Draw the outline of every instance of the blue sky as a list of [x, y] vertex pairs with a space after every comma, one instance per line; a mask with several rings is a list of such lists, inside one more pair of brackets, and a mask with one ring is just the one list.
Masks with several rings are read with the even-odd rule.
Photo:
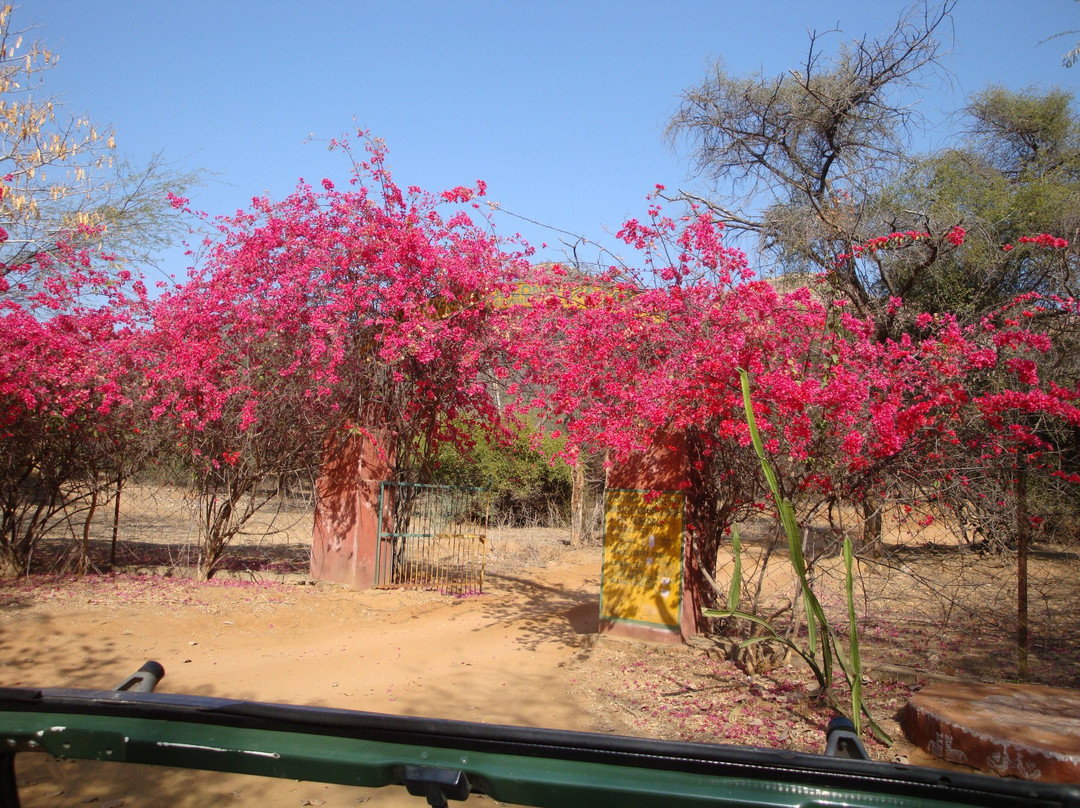
[[[732, 72], [762, 71], [770, 75], [797, 65], [806, 52], [808, 30], [842, 29], [828, 43], [889, 30], [906, 4], [892, 0], [790, 0], [654, 2], [488, 2], [368, 2], [337, 0], [33, 0], [16, 9], [14, 25], [38, 25], [35, 34], [59, 55], [61, 64], [47, 75], [47, 89], [74, 111], [115, 127], [119, 152], [143, 162], [158, 151], [182, 167], [206, 169], [215, 177], [191, 194], [194, 206], [214, 214], [234, 212], [263, 191], [278, 199], [290, 193], [300, 176], [313, 183], [348, 176], [343, 156], [326, 151], [325, 141], [361, 126], [387, 141], [396, 181], [436, 190], [483, 179], [502, 208], [609, 245], [622, 220], [645, 211], [644, 197], [657, 184], [694, 188], [689, 160], [666, 145], [662, 133], [682, 90], [700, 81], [710, 60], [721, 56]], [[1070, 0], [961, 0], [954, 14], [946, 66], [955, 74], [952, 83], [927, 86], [923, 103], [925, 114], [940, 120], [989, 82], [1019, 89], [1033, 85], [1080, 90], [1080, 66], [1064, 70], [1060, 58], [1079, 36], [1038, 43], [1058, 31], [1080, 27], [1080, 4]], [[561, 258], [560, 234], [499, 213], [497, 230], [508, 235], [519, 231], [548, 258]], [[947, 121], [927, 134], [927, 143], [940, 145], [951, 135]], [[168, 255], [169, 271], [183, 275], [182, 255]]]

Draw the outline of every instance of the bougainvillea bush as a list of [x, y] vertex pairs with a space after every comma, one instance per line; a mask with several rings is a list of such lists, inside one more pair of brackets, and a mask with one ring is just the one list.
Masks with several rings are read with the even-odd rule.
[[[72, 535], [86, 534], [77, 520], [91, 517], [136, 430], [131, 394], [142, 382], [130, 352], [134, 337], [146, 327], [145, 287], [127, 271], [114, 271], [110, 256], [61, 243], [52, 251], [30, 257], [33, 267], [0, 265], [0, 437], [0, 565], [11, 571], [25, 572], [39, 540], [50, 529], [61, 525]], [[44, 280], [40, 287], [32, 289], [17, 280], [29, 273]]]
[[[479, 211], [485, 185], [461, 186], [436, 194], [394, 184], [381, 143], [367, 139], [365, 159], [355, 161], [344, 191], [325, 179], [316, 188], [304, 183], [282, 201], [256, 197], [248, 210], [211, 221], [216, 233], [201, 246], [205, 259], [182, 284], [148, 296], [142, 282], [109, 257], [64, 246], [34, 258], [33, 276], [43, 279], [40, 290], [18, 288], [4, 295], [0, 314], [3, 463], [0, 549], [8, 566], [24, 570], [36, 541], [57, 517], [71, 522], [77, 488], [107, 469], [110, 481], [121, 471], [108, 465], [135, 436], [154, 434], [153, 452], [188, 471], [198, 508], [201, 572], [211, 576], [230, 540], [259, 506], [259, 486], [294, 474], [315, 475], [323, 455], [350, 434], [391, 435], [397, 464], [410, 474], [446, 440], [466, 443], [476, 423], [498, 425], [490, 387], [502, 367], [493, 359], [501, 344], [490, 336], [488, 301], [507, 294], [528, 249], [499, 241]], [[0, 291], [27, 270], [3, 266]], [[353, 157], [349, 142], [332, 144]], [[187, 210], [187, 200], [174, 198], [174, 205]]]
[[[676, 435], [687, 453], [688, 537], [693, 544], [691, 586], [705, 606], [715, 599], [707, 579], [725, 530], [751, 512], [774, 509], [751, 446], [739, 384], [739, 369], [750, 374], [754, 412], [782, 495], [801, 509], [801, 520], [844, 503], [863, 515], [856, 537], [868, 553], [880, 536], [871, 526], [889, 499], [920, 503], [928, 520], [934, 508], [971, 521], [972, 503], [993, 496], [1003, 507], [1019, 463], [1060, 476], [1061, 442], [1079, 423], [1077, 374], [1062, 366], [1047, 329], [1075, 327], [1076, 301], [1028, 295], [966, 327], [952, 317], [905, 311], [901, 299], [883, 299], [879, 316], [854, 317], [848, 302], [831, 294], [827, 276], [810, 279], [810, 286], [785, 292], [750, 275], [744, 255], [723, 245], [721, 224], [704, 212], [671, 219], [654, 205], [647, 222], [629, 221], [620, 234], [636, 254], [576, 295], [567, 288], [581, 282], [553, 268], [534, 281], [551, 293], [516, 310], [518, 331], [511, 347], [522, 407], [547, 411], [567, 436], [569, 453], [586, 446], [606, 448], [615, 463]], [[894, 234], [854, 250], [856, 256], [917, 241], [921, 234]], [[1016, 248], [1067, 250], [1064, 240], [1032, 236]], [[946, 235], [952, 249], [963, 249], [964, 230], [955, 227]], [[888, 338], [879, 318], [903, 323], [899, 337]]]
[[[203, 574], [212, 574], [229, 542], [260, 502], [256, 493], [286, 475], [313, 473], [334, 441], [359, 432], [384, 441], [391, 434], [401, 474], [415, 474], [443, 440], [467, 445], [471, 435], [501, 423], [493, 389], [510, 410], [557, 433], [570, 460], [583, 448], [619, 461], [660, 441], [677, 441], [687, 454], [688, 532], [694, 547], [691, 591], [707, 606], [716, 551], [732, 523], [772, 506], [745, 423], [738, 372], [750, 374], [754, 412], [781, 491], [807, 518], [842, 503], [863, 515], [857, 550], [869, 552], [880, 537], [873, 526], [886, 502], [920, 503], [918, 519], [945, 518], [974, 540], [1015, 528], [1013, 476], [1020, 466], [1064, 487], [1080, 480], [1068, 457], [1077, 416], [1077, 372], [1068, 359], [1077, 306], [1071, 298], [1026, 296], [972, 324], [910, 310], [897, 298], [882, 298], [876, 315], [856, 316], [823, 275], [794, 290], [755, 278], [743, 253], [724, 244], [722, 224], [703, 211], [670, 218], [655, 204], [620, 230], [628, 255], [604, 271], [586, 275], [556, 266], [527, 267], [528, 248], [500, 241], [481, 211], [484, 183], [432, 193], [394, 183], [382, 143], [368, 140], [346, 183], [301, 184], [286, 199], [255, 198], [247, 210], [213, 221], [215, 236], [202, 246], [206, 257], [185, 282], [149, 300], [137, 277], [98, 270], [110, 262], [69, 250], [40, 258], [48, 282], [36, 296], [3, 304], [4, 502], [3, 551], [8, 562], [23, 563], [30, 547], [24, 540], [73, 488], [137, 435], [154, 434], [154, 451], [180, 457], [197, 493]], [[854, 247], [838, 261], [858, 261], [926, 242], [926, 234], [897, 232]], [[1063, 239], [1037, 234], [1002, 249], [1051, 252], [1074, 261]], [[964, 231], [956, 226], [942, 238], [953, 254], [964, 249]], [[535, 290], [524, 304], [513, 305], [520, 280]], [[80, 457], [78, 474], [57, 467]], [[348, 142], [332, 144], [353, 158]]]
[[[487, 337], [487, 301], [506, 289], [521, 256], [504, 252], [500, 241], [468, 214], [485, 187], [460, 187], [438, 194], [396, 186], [386, 165], [385, 148], [369, 140], [366, 159], [358, 162], [345, 191], [325, 179], [317, 189], [303, 183], [283, 201], [255, 198], [249, 210], [218, 220], [218, 237], [207, 246], [208, 258], [185, 285], [162, 296], [154, 306], [154, 327], [142, 345], [140, 356], [152, 417], [171, 423], [174, 441], [193, 471], [198, 496], [203, 574], [211, 575], [226, 545], [259, 504], [254, 492], [270, 477], [317, 470], [321, 457], [349, 433], [394, 434], [396, 460], [404, 467], [477, 421], [496, 421], [490, 387], [495, 343]], [[335, 146], [352, 154], [348, 143], [335, 142]]]

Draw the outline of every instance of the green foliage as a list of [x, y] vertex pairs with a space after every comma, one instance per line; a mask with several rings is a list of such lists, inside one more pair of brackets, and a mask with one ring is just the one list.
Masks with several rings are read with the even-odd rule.
[[742, 567], [741, 541], [737, 525], [732, 525], [732, 550], [734, 561], [734, 567], [729, 588], [727, 606], [728, 610], [733, 612], [738, 610], [741, 597]]
[[497, 523], [514, 526], [559, 523], [568, 521], [571, 492], [571, 474], [569, 465], [556, 455], [563, 449], [563, 441], [549, 436], [541, 436], [527, 428], [523, 428], [514, 435], [504, 440], [476, 429], [472, 432], [472, 446], [443, 445], [440, 449], [431, 475], [433, 483], [475, 487], [491, 487], [491, 519]]
[[[860, 728], [862, 714], [867, 716], [871, 730], [883, 741], [889, 742], [888, 737], [870, 715], [862, 698], [861, 673], [861, 657], [858, 640], [858, 627], [854, 608], [852, 554], [850, 540], [844, 539], [845, 580], [849, 638], [847, 655], [841, 652], [836, 633], [829, 621], [808, 577], [800, 533], [791, 502], [782, 495], [774, 472], [767, 458], [753, 412], [748, 375], [745, 370], [739, 369], [744, 407], [753, 445], [779, 513], [788, 542], [789, 555], [802, 594], [807, 621], [808, 637], [805, 645], [780, 634], [770, 620], [737, 609], [738, 588], [733, 581], [729, 595], [728, 609], [722, 610], [704, 610], [705, 616], [721, 618], [733, 617], [750, 621], [766, 630], [767, 634], [756, 636], [743, 643], [743, 647], [757, 642], [777, 642], [797, 653], [808, 665], [823, 689], [829, 690], [834, 683], [833, 662], [837, 663], [850, 689], [851, 695], [851, 717], [858, 732]], [[740, 545], [736, 534], [733, 543], [737, 571], [741, 571]], [[821, 653], [818, 657], [819, 642]]]
[[1018, 92], [992, 85], [971, 98], [967, 111], [974, 124], [972, 131], [973, 144], [991, 157], [996, 168], [1008, 176], [1023, 178], [1055, 171], [1070, 162], [1074, 171], [1077, 157], [1077, 124], [1073, 108], [1073, 94], [1060, 89], [1039, 93], [1035, 88]]
[[853, 553], [850, 539], [845, 536], [842, 550], [845, 569], [845, 591], [848, 614], [849, 645], [848, 658], [851, 667], [850, 676], [852, 715], [856, 733], [860, 732], [861, 722], [862, 694], [862, 670], [858, 634], [858, 627], [854, 599]]
[[991, 87], [973, 96], [967, 109], [967, 137], [957, 146], [913, 160], [908, 170], [879, 191], [873, 204], [882, 220], [878, 229], [900, 231], [911, 229], [940, 234], [959, 224], [967, 231], [964, 245], [953, 249], [932, 238], [906, 250], [877, 256], [883, 281], [877, 293], [902, 297], [910, 310], [952, 313], [969, 322], [1020, 293], [1077, 294], [1075, 256], [1022, 249], [1002, 249], [1023, 237], [1046, 232], [1075, 242], [1080, 229], [1080, 123], [1072, 94], [1062, 90], [1018, 92], [999, 87]]

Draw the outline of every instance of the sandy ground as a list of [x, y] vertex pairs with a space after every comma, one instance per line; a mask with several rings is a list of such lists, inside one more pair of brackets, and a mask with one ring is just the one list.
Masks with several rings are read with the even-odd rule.
[[[489, 576], [483, 596], [453, 599], [427, 592], [378, 590], [354, 592], [332, 585], [261, 585], [230, 580], [206, 586], [164, 577], [142, 582], [89, 580], [75, 586], [35, 588], [8, 602], [0, 642], [0, 685], [113, 688], [146, 659], [160, 660], [167, 670], [159, 691], [283, 702], [498, 723], [609, 732], [621, 729], [621, 722], [592, 709], [576, 681], [574, 659], [596, 628], [599, 576], [596, 550], [568, 554], [558, 569]], [[403, 794], [189, 772], [149, 772], [111, 782], [107, 765], [64, 763], [26, 755], [20, 768], [24, 805], [174, 805], [243, 804], [319, 805], [396, 804]], [[401, 804], [417, 804], [405, 795]]]
[[[246, 565], [207, 584], [169, 575], [167, 566], [135, 565], [123, 573], [58, 579], [44, 575], [0, 583], [0, 686], [113, 688], [149, 658], [160, 661], [167, 673], [158, 691], [354, 709], [396, 714], [822, 752], [830, 712], [805, 669], [782, 663], [771, 669], [752, 671], [729, 660], [716, 646], [657, 646], [597, 636], [601, 547], [567, 548], [561, 531], [540, 531], [523, 538], [493, 530], [484, 594], [460, 599], [423, 591], [375, 590], [360, 592], [310, 580], [295, 559], [304, 555], [294, 539], [278, 555], [287, 561], [257, 573]], [[39, 755], [20, 755], [19, 770], [24, 805], [94, 806], [317, 805], [424, 805], [400, 789], [371, 790], [209, 773], [59, 761]], [[894, 718], [913, 690], [934, 677], [891, 675], [897, 667], [974, 678], [1008, 678], [1008, 635], [983, 636], [959, 620], [948, 630], [900, 609], [911, 607], [910, 571], [896, 578], [871, 569], [866, 580], [882, 598], [894, 589], [904, 595], [869, 613], [863, 627], [866, 692], [874, 712], [896, 743], [867, 742], [873, 758], [937, 764], [904, 741]], [[1042, 650], [1047, 682], [1076, 687], [1080, 671], [1071, 637]], [[946, 562], [929, 558], [926, 573], [940, 574]], [[1075, 581], [1076, 561], [1070, 561], [1064, 577]]]
[[[422, 591], [376, 590], [358, 592], [293, 576], [278, 584], [228, 579], [208, 584], [161, 576], [88, 577], [76, 582], [30, 582], [5, 588], [5, 618], [0, 636], [0, 685], [113, 688], [147, 659], [158, 659], [167, 670], [159, 691], [325, 706], [516, 725], [766, 745], [820, 752], [829, 711], [810, 696], [791, 669], [756, 678], [698, 648], [647, 645], [596, 636], [601, 552], [595, 548], [560, 551], [559, 561], [488, 575], [484, 595], [458, 599]], [[22, 755], [19, 768], [24, 805], [96, 806], [177, 805], [422, 805], [399, 789], [371, 790], [207, 773], [51, 760], [43, 756]], [[893, 710], [902, 705], [905, 687], [882, 682], [879, 691]], [[893, 750], [875, 746], [876, 757], [917, 754], [902, 744]]]

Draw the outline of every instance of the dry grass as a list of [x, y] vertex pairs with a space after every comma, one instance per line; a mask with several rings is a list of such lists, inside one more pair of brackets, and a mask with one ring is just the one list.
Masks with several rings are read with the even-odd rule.
[[[1017, 677], [1017, 554], [982, 553], [957, 542], [938, 521], [931, 529], [910, 529], [910, 525], [894, 520], [881, 546], [855, 559], [855, 596], [865, 661], [885, 669], [907, 669], [993, 681], [1013, 679]], [[1080, 555], [1070, 549], [1045, 542], [1032, 546], [1028, 561], [1029, 676], [1033, 681], [1068, 687], [1080, 687]], [[770, 520], [744, 528], [742, 608], [766, 615], [781, 613], [777, 623], [782, 630], [791, 630], [790, 608], [797, 594], [785, 540], [780, 541]], [[831, 621], [845, 637], [847, 619], [843, 565], [836, 536], [816, 525], [806, 542], [811, 581]], [[730, 552], [725, 550], [718, 556], [717, 579], [725, 587], [735, 566]]]
[[[185, 577], [192, 575], [198, 561], [198, 532], [191, 499], [183, 489], [173, 486], [139, 485], [129, 484], [122, 492], [115, 558], [117, 570]], [[246, 524], [244, 531], [229, 544], [220, 576], [265, 579], [307, 575], [309, 566], [313, 520], [313, 501], [301, 493], [276, 497]], [[518, 528], [494, 526], [488, 530], [487, 569], [494, 571], [518, 571], [530, 567], [541, 567], [558, 560], [569, 544], [569, 528]], [[66, 526], [54, 530], [39, 548], [32, 569], [38, 573], [60, 573], [72, 570], [81, 547], [82, 517], [75, 515]], [[110, 568], [114, 511], [112, 503], [98, 509], [90, 529], [90, 554], [93, 567], [102, 570]]]

